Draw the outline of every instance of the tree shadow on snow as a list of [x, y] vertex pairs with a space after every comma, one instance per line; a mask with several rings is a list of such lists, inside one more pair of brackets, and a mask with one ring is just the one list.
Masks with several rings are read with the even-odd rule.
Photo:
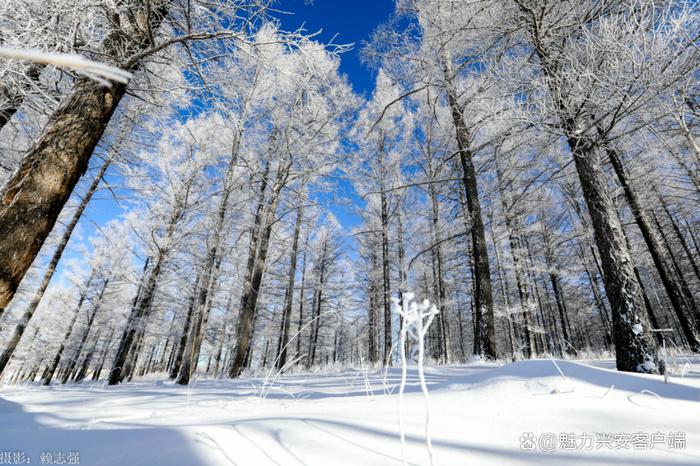
[[29, 464], [41, 464], [41, 452], [62, 453], [67, 464], [66, 456], [71, 452], [78, 452], [80, 465], [87, 466], [113, 466], [136, 465], [145, 466], [174, 465], [178, 464], [195, 466], [209, 464], [192, 447], [192, 443], [182, 434], [176, 430], [165, 428], [129, 428], [105, 430], [91, 429], [86, 425], [78, 429], [67, 429], [53, 428], [42, 424], [41, 420], [55, 417], [51, 413], [35, 412], [31, 413], [24, 410], [21, 405], [0, 397], [0, 451], [24, 453], [30, 460]]
[[[499, 382], [520, 381], [552, 377], [557, 378], [561, 377], [559, 370], [572, 382], [581, 382], [607, 389], [614, 385], [615, 389], [637, 394], [645, 390], [653, 392], [662, 398], [700, 402], [700, 389], [684, 384], [682, 378], [672, 377], [671, 383], [665, 384], [661, 376], [635, 374], [591, 366], [577, 362], [557, 360], [546, 360], [528, 360], [502, 366], [475, 366], [426, 368], [426, 382], [430, 391], [449, 390], [465, 390]], [[229, 386], [234, 390], [244, 390], [244, 395], [259, 394], [264, 387], [266, 399], [318, 399], [397, 394], [401, 376], [400, 368], [391, 368], [385, 372], [372, 372], [366, 376], [359, 371], [348, 372], [338, 375], [298, 375], [282, 377], [269, 384], [263, 379], [251, 379], [234, 382]], [[416, 367], [410, 367], [404, 393], [417, 393], [421, 390]], [[218, 381], [201, 382], [201, 389], [213, 388]], [[695, 377], [693, 372], [688, 378]], [[230, 382], [220, 381], [225, 384]]]

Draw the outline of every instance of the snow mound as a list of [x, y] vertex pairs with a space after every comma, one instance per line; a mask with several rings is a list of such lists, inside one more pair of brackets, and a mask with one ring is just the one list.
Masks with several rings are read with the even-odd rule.
[[[475, 372], [471, 371], [461, 377], [457, 376], [458, 382], [451, 381], [447, 388], [452, 389], [463, 387], [492, 389], [500, 384], [507, 384], [513, 382], [525, 382], [554, 383], [561, 380], [566, 387], [580, 385], [605, 389], [613, 388], [630, 393], [652, 392], [661, 397], [689, 401], [700, 401], [700, 389], [686, 383], [687, 379], [673, 378], [671, 383], [665, 384], [662, 376], [621, 372], [593, 366], [577, 362], [558, 360], [526, 360], [487, 370]], [[437, 391], [442, 388], [439, 383], [430, 388]]]

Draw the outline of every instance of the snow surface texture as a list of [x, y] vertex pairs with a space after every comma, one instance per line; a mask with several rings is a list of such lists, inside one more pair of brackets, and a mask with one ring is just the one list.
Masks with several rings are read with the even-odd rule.
[[[335, 375], [297, 375], [280, 377], [269, 392], [262, 379], [220, 380], [197, 380], [190, 389], [160, 382], [131, 383], [113, 387], [92, 384], [46, 387], [10, 386], [0, 389], [0, 451], [21, 451], [32, 458], [31, 464], [39, 464], [41, 452], [78, 451], [81, 465], [190, 465], [374, 465], [401, 464], [401, 446], [397, 422], [399, 368], [368, 374], [351, 370]], [[481, 363], [425, 370], [430, 392], [432, 441], [436, 465], [689, 465], [700, 466], [700, 361], [694, 360], [683, 378], [672, 377], [668, 385], [658, 376], [621, 373], [611, 370], [613, 362], [594, 362], [595, 366], [569, 361], [534, 360], [499, 366]], [[666, 445], [656, 445], [652, 450], [610, 449], [547, 452], [521, 450], [522, 435], [527, 432], [542, 433], [685, 433], [686, 448], [669, 449]], [[424, 433], [425, 412], [416, 369], [410, 368], [403, 406], [407, 464], [428, 464]]]

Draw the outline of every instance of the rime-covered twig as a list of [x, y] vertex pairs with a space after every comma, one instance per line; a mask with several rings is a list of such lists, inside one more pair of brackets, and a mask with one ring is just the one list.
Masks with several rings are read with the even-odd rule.
[[418, 342], [418, 374], [422, 392], [424, 396], [426, 413], [425, 422], [425, 428], [426, 444], [429, 456], [429, 464], [433, 465], [433, 453], [430, 429], [430, 422], [429, 395], [424, 373], [424, 339], [434, 318], [439, 312], [435, 306], [430, 304], [428, 300], [418, 303], [414, 300], [414, 293], [405, 293], [401, 303], [395, 302], [395, 309], [403, 321], [400, 336], [400, 346], [402, 365], [402, 375], [399, 396], [398, 420], [402, 447], [402, 458], [403, 464], [407, 464], [405, 454], [405, 437], [402, 414], [403, 396], [406, 383], [407, 369], [405, 350], [405, 343], [408, 335]]
[[106, 86], [110, 86], [110, 81], [126, 84], [131, 78], [132, 74], [120, 68], [89, 60], [77, 54], [46, 52], [34, 49], [20, 49], [0, 47], [0, 57], [42, 64], [53, 65], [58, 67], [71, 69], [77, 73], [94, 80]]

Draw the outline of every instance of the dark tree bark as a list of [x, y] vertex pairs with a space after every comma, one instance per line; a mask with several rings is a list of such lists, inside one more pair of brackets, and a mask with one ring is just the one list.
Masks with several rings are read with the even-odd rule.
[[205, 331], [213, 302], [213, 297], [217, 279], [220, 269], [221, 261], [219, 257], [220, 244], [223, 231], [226, 206], [221, 208], [219, 222], [216, 227], [213, 243], [209, 250], [205, 267], [205, 274], [197, 296], [196, 305], [191, 328], [188, 335], [181, 367], [176, 380], [177, 384], [188, 385], [192, 375], [196, 372]]
[[103, 329], [98, 329], [94, 337], [94, 341], [88, 352], [83, 359], [83, 361], [78, 370], [75, 376], [73, 381], [78, 383], [83, 381], [86, 376], [95, 354], [99, 341]]
[[213, 376], [218, 377], [222, 359], [225, 344], [227, 340], [227, 336], [226, 331], [228, 322], [224, 322], [221, 333], [220, 338], [219, 344], [214, 361]]
[[453, 82], [454, 77], [450, 61], [445, 59], [445, 74], [448, 98], [456, 133], [456, 137], [470, 222], [470, 228], [474, 266], [474, 301], [475, 319], [474, 354], [496, 359], [497, 355], [494, 314], [489, 261], [484, 224], [482, 218], [477, 176], [473, 160], [474, 155], [470, 147], [470, 136]]
[[[373, 364], [377, 362], [378, 358], [377, 337], [378, 334], [376, 317], [377, 289], [374, 278], [377, 267], [377, 258], [376, 253], [372, 250], [370, 263], [371, 265], [370, 273], [368, 278], [369, 282], [368, 291], [369, 304], [368, 311], [368, 356], [369, 362]], [[311, 307], [315, 309], [315, 305]]]
[[700, 326], [700, 308], [696, 302], [692, 293], [689, 285], [680, 267], [679, 262], [666, 234], [664, 229], [655, 213], [652, 212], [652, 217], [659, 233], [664, 246], [670, 260], [670, 263], [674, 271], [681, 288], [684, 292], [689, 308], [693, 310], [693, 315], [695, 316], [696, 326]]
[[611, 347], [613, 343], [612, 340], [612, 332], [608, 312], [600, 292], [598, 275], [590, 270], [588, 261], [584, 252], [583, 246], [579, 242], [578, 247], [578, 256], [583, 265], [589, 283], [596, 307], [598, 310], [604, 334], [604, 342], [606, 347]]
[[136, 365], [143, 351], [145, 343], [145, 328], [148, 322], [144, 320], [139, 324], [139, 328], [136, 333], [131, 348], [127, 353], [127, 358], [125, 363], [124, 363], [120, 382], [126, 380], [130, 382], [135, 374]]
[[[55, 272], [56, 268], [75, 229], [87, 206], [98, 187], [110, 164], [111, 159], [104, 162], [92, 183], [83, 197], [79, 206], [73, 215], [62, 236], [54, 252], [40, 284], [38, 288], [35, 292], [13, 334], [0, 359], [0, 376], [1, 376], [8, 361], [18, 344], [23, 334], [26, 327], [37, 309], [50, 282]], [[2, 315], [2, 307], [0, 304], [0, 318]]]
[[429, 192], [431, 203], [432, 216], [431, 233], [433, 244], [431, 250], [433, 274], [433, 279], [435, 286], [435, 290], [436, 302], [439, 313], [436, 317], [437, 328], [439, 332], [438, 345], [439, 352], [438, 354], [439, 360], [445, 363], [450, 363], [450, 349], [449, 326], [446, 306], [445, 304], [447, 300], [445, 286], [443, 268], [443, 260], [441, 244], [441, 238], [439, 233], [440, 227], [439, 223], [440, 217], [439, 206], [434, 183], [429, 183]]
[[[691, 319], [693, 309], [689, 307], [684, 297], [683, 291], [679, 285], [673, 278], [673, 273], [661, 245], [652, 228], [651, 223], [643, 206], [635, 190], [632, 186], [625, 170], [621, 159], [618, 153], [608, 145], [606, 151], [618, 180], [623, 189], [636, 223], [642, 234], [659, 276], [673, 308], [679, 319], [685, 337], [694, 351], [700, 351], [700, 341], [693, 326]], [[658, 325], [653, 317], [652, 323], [656, 329]], [[654, 315], [652, 310], [650, 317]]]
[[586, 231], [583, 241], [590, 252], [590, 256], [593, 260], [596, 270], [592, 272], [589, 267], [589, 260], [582, 243], [578, 241], [578, 256], [584, 266], [596, 305], [598, 309], [604, 331], [604, 337], [607, 347], [613, 346], [612, 331], [612, 327], [608, 310], [605, 305], [604, 298], [600, 292], [600, 281], [599, 277], [602, 277], [602, 271], [596, 250], [594, 246], [588, 238], [588, 231], [590, 231], [590, 226], [577, 197], [573, 186], [569, 186], [563, 190], [566, 194], [569, 202], [581, 225]]
[[176, 315], [174, 314], [170, 322], [169, 328], [167, 332], [165, 340], [165, 344], [160, 354], [160, 358], [157, 366], [157, 370], [161, 372], [164, 371], [167, 366], [167, 362], [169, 357], [172, 352], [172, 345], [174, 345], [174, 330], [176, 318]]
[[133, 341], [137, 331], [137, 322], [140, 318], [139, 312], [142, 308], [141, 304], [145, 289], [149, 287], [149, 283], [144, 283], [148, 278], [148, 282], [154, 276], [152, 271], [149, 275], [148, 270], [151, 258], [149, 256], [145, 261], [140, 282], [136, 294], [132, 303], [127, 323], [122, 333], [115, 357], [108, 378], [108, 385], [115, 385], [123, 380], [125, 367]]
[[533, 356], [536, 351], [535, 336], [533, 332], [533, 322], [532, 309], [534, 308], [526, 280], [527, 273], [524, 266], [525, 258], [520, 232], [520, 223], [513, 215], [514, 205], [506, 191], [511, 186], [506, 181], [498, 160], [500, 155], [497, 151], [495, 157], [498, 186], [504, 218], [510, 246], [517, 289], [521, 307], [522, 324], [525, 357], [529, 358]]
[[237, 329], [237, 340], [229, 376], [233, 378], [239, 377], [246, 365], [246, 357], [252, 342], [253, 324], [256, 312], [257, 302], [260, 292], [260, 288], [265, 270], [268, 249], [273, 226], [276, 218], [276, 212], [282, 189], [286, 184], [291, 166], [287, 165], [278, 167], [275, 183], [272, 188], [272, 193], [265, 210], [265, 217], [262, 228], [259, 247], [250, 281], [245, 283], [241, 303], [241, 307]]
[[[490, 215], [491, 237], [494, 250], [494, 256], [497, 272], [499, 279], [499, 284], [501, 295], [503, 302], [504, 311], [506, 315], [508, 339], [512, 359], [515, 360], [515, 355], [518, 350], [516, 343], [517, 338], [514, 329], [513, 321], [511, 316], [509, 295], [509, 291], [501, 263], [500, 257], [498, 252], [499, 248], [496, 239], [493, 220], [493, 213], [491, 210]], [[460, 325], [462, 321], [460, 317]]]
[[[184, 216], [188, 201], [188, 194], [193, 179], [189, 179], [183, 186], [182, 190], [175, 195], [173, 208], [166, 226], [161, 245], [154, 241], [156, 252], [153, 262], [153, 267], [144, 283], [140, 287], [129, 315], [127, 326], [124, 330], [110, 374], [108, 384], [113, 385], [118, 383], [127, 377], [131, 377], [138, 353], [134, 351], [133, 345], [138, 332], [139, 340], [143, 337], [144, 331], [151, 313], [152, 306], [162, 272], [174, 244], [178, 225]], [[148, 258], [144, 267], [144, 277], [146, 274], [150, 258]]]
[[92, 376], [92, 381], [98, 381], [100, 377], [106, 361], [115, 331], [114, 327], [111, 325], [107, 339], [105, 340], [103, 348], [100, 356], [98, 365]]
[[[262, 225], [265, 207], [266, 192], [269, 180], [270, 161], [266, 160], [261, 180], [256, 211], [254, 217], [250, 235], [249, 249], [243, 286], [243, 292], [241, 298], [238, 325], [236, 326], [240, 328], [242, 315], [240, 314], [249, 301], [252, 290], [256, 264], [259, 252], [258, 245], [260, 241], [262, 233]], [[245, 366], [249, 353], [249, 348], [244, 349], [243, 364]], [[232, 377], [233, 364], [235, 360], [229, 362], [229, 376]], [[254, 320], [255, 310], [253, 310], [253, 322]], [[253, 335], [251, 328], [249, 337]], [[237, 338], [240, 339], [239, 335], [237, 330]]]
[[67, 366], [66, 371], [61, 379], [61, 384], [67, 383], [71, 373], [72, 373], [76, 366], [79, 359], [88, 336], [89, 335], [95, 318], [100, 308], [104, 293], [107, 288], [109, 283], [109, 279], [106, 279], [103, 284], [99, 295], [96, 301], [93, 305], [93, 309], [88, 316], [86, 327], [82, 333], [80, 341], [74, 356], [69, 362]]
[[618, 370], [624, 371], [654, 373], [658, 372], [657, 345], [650, 332], [650, 325], [643, 310], [640, 288], [635, 276], [631, 255], [626, 245], [621, 223], [613, 201], [608, 191], [607, 180], [598, 156], [598, 141], [579, 130], [578, 115], [572, 115], [560, 90], [562, 83], [560, 63], [550, 57], [542, 39], [539, 21], [534, 11], [523, 8], [523, 12], [530, 22], [528, 26], [533, 46], [552, 98], [557, 108], [561, 130], [571, 150], [584, 197], [592, 223], [595, 240], [601, 257], [605, 287], [612, 313], [614, 339], [616, 350], [616, 364]]
[[[79, 179], [87, 169], [89, 161], [113, 114], [126, 91], [125, 84], [115, 83], [109, 88], [89, 79], [79, 79], [70, 95], [50, 118], [40, 138], [24, 157], [18, 170], [0, 192], [0, 309], [4, 309], [12, 299], [20, 282], [44, 243]], [[152, 8], [145, 2], [135, 11], [128, 11], [132, 15], [137, 13], [145, 17], [149, 28], [133, 28], [134, 34], [125, 34], [117, 29], [107, 36], [104, 42], [105, 55], [120, 61], [127, 57], [147, 52], [153, 45], [147, 31], [157, 30], [167, 12], [168, 2], [160, 2]], [[135, 71], [139, 65], [139, 60], [127, 67], [129, 71]]]
[[[654, 329], [659, 329], [660, 327], [650, 299], [639, 269], [635, 263], [634, 268], [634, 273], [640, 288], [648, 319]], [[623, 226], [623, 230], [627, 247], [631, 251], [633, 250]], [[654, 335], [658, 344], [662, 344], [663, 340], [661, 333], [655, 333]]]
[[[571, 326], [569, 320], [566, 304], [563, 294], [560, 278], [554, 267], [554, 249], [551, 243], [551, 238], [544, 224], [541, 231], [544, 248], [544, 257], [550, 282], [554, 295], [561, 326], [562, 336], [565, 342], [570, 344], [571, 332]], [[569, 353], [569, 347], [563, 344], [561, 349], [563, 353]]]
[[322, 314], [323, 294], [326, 281], [328, 245], [324, 242], [319, 260], [318, 269], [318, 273], [319, 281], [315, 293], [313, 315], [313, 320], [312, 329], [310, 337], [307, 364], [308, 368], [312, 367], [315, 362], [316, 358], [318, 343], [319, 332], [321, 323], [320, 319]]
[[296, 338], [296, 349], [295, 358], [297, 358], [297, 363], [300, 359], [301, 353], [302, 331], [304, 323], [305, 288], [306, 282], [307, 261], [308, 245], [308, 231], [305, 237], [305, 239], [303, 258], [302, 257], [303, 262], [301, 279], [300, 290], [299, 314]]
[[74, 313], [66, 333], [58, 350], [51, 363], [50, 363], [42, 377], [42, 384], [46, 386], [50, 384], [56, 370], [58, 366], [66, 346], [67, 346], [78, 316], [89, 291], [94, 278], [94, 269], [91, 276], [88, 280], [80, 296], [75, 313]]
[[676, 237], [681, 245], [692, 268], [698, 281], [700, 281], [700, 267], [694, 258], [689, 246], [674, 216], [671, 212], [667, 203], [661, 194], [655, 189], [657, 196], [659, 199], [663, 209], [667, 216], [671, 224]]
[[174, 350], [173, 363], [170, 368], [169, 377], [171, 380], [176, 378], [182, 365], [183, 357], [194, 314], [201, 276], [199, 274], [195, 281], [195, 287], [191, 295], [189, 302], [187, 314], [183, 330], [178, 341], [176, 349]]
[[700, 256], [700, 241], [697, 239], [693, 229], [691, 227], [687, 219], [683, 217], [683, 222], [684, 222], [695, 249], [695, 253], [699, 258]]
[[540, 293], [538, 277], [534, 270], [534, 260], [532, 254], [532, 249], [526, 234], [521, 237], [524, 247], [524, 251], [525, 273], [530, 281], [529, 289], [530, 295], [534, 295], [537, 305], [535, 315], [535, 319], [541, 330], [538, 330], [535, 335], [539, 345], [538, 351], [543, 352], [546, 350], [551, 351], [550, 340], [546, 339], [546, 333], [549, 326]]
[[[212, 236], [207, 243], [208, 252], [204, 267], [204, 273], [196, 302], [196, 306], [180, 369], [175, 382], [181, 385], [189, 384], [192, 374], [196, 373], [198, 362], [211, 308], [216, 287], [221, 264], [221, 246], [225, 238], [224, 227], [231, 197], [235, 188], [235, 178], [239, 155], [240, 146], [244, 133], [244, 126], [240, 125], [234, 136], [231, 153], [222, 184], [222, 195], [218, 207]], [[269, 167], [269, 161], [266, 165], [261, 189], [264, 195]], [[242, 119], [245, 119], [248, 109], [248, 100], [244, 104]], [[276, 137], [276, 131], [273, 135], [273, 141]], [[257, 83], [257, 70], [255, 78]]]
[[[403, 310], [405, 295], [408, 289], [407, 278], [408, 280], [408, 273], [406, 267], [403, 223], [401, 210], [399, 208], [397, 218], [397, 231], [398, 253], [398, 259], [399, 279], [398, 302], [399, 308]], [[405, 341], [405, 347], [400, 349], [407, 357], [409, 352], [409, 342]], [[400, 317], [400, 332], [405, 324], [403, 317]], [[462, 344], [462, 337], [460, 334], [460, 344]]]
[[293, 238], [292, 247], [284, 305], [277, 352], [276, 365], [277, 370], [281, 370], [286, 366], [288, 350], [290, 325], [292, 316], [294, 288], [296, 275], [298, 246], [302, 220], [303, 214], [303, 209], [300, 205], [297, 209], [297, 213]]
[[[384, 346], [383, 359], [382, 363], [387, 366], [391, 365], [392, 347], [392, 331], [390, 270], [389, 245], [389, 218], [388, 203], [385, 189], [384, 178], [384, 173], [382, 173], [381, 187], [380, 192], [381, 214], [382, 269], [382, 303], [384, 327]], [[382, 170], [384, 170], [384, 145], [382, 144], [379, 151], [382, 162]]]
[[605, 286], [612, 312], [614, 341], [616, 348], [616, 360], [618, 370], [635, 372], [657, 372], [656, 346], [650, 332], [650, 326], [642, 309], [641, 290], [634, 274], [634, 266], [622, 232], [622, 227], [613, 202], [607, 190], [605, 174], [596, 159], [584, 142], [573, 136], [568, 139], [574, 155], [577, 169], [592, 222], [595, 238], [600, 252]]

